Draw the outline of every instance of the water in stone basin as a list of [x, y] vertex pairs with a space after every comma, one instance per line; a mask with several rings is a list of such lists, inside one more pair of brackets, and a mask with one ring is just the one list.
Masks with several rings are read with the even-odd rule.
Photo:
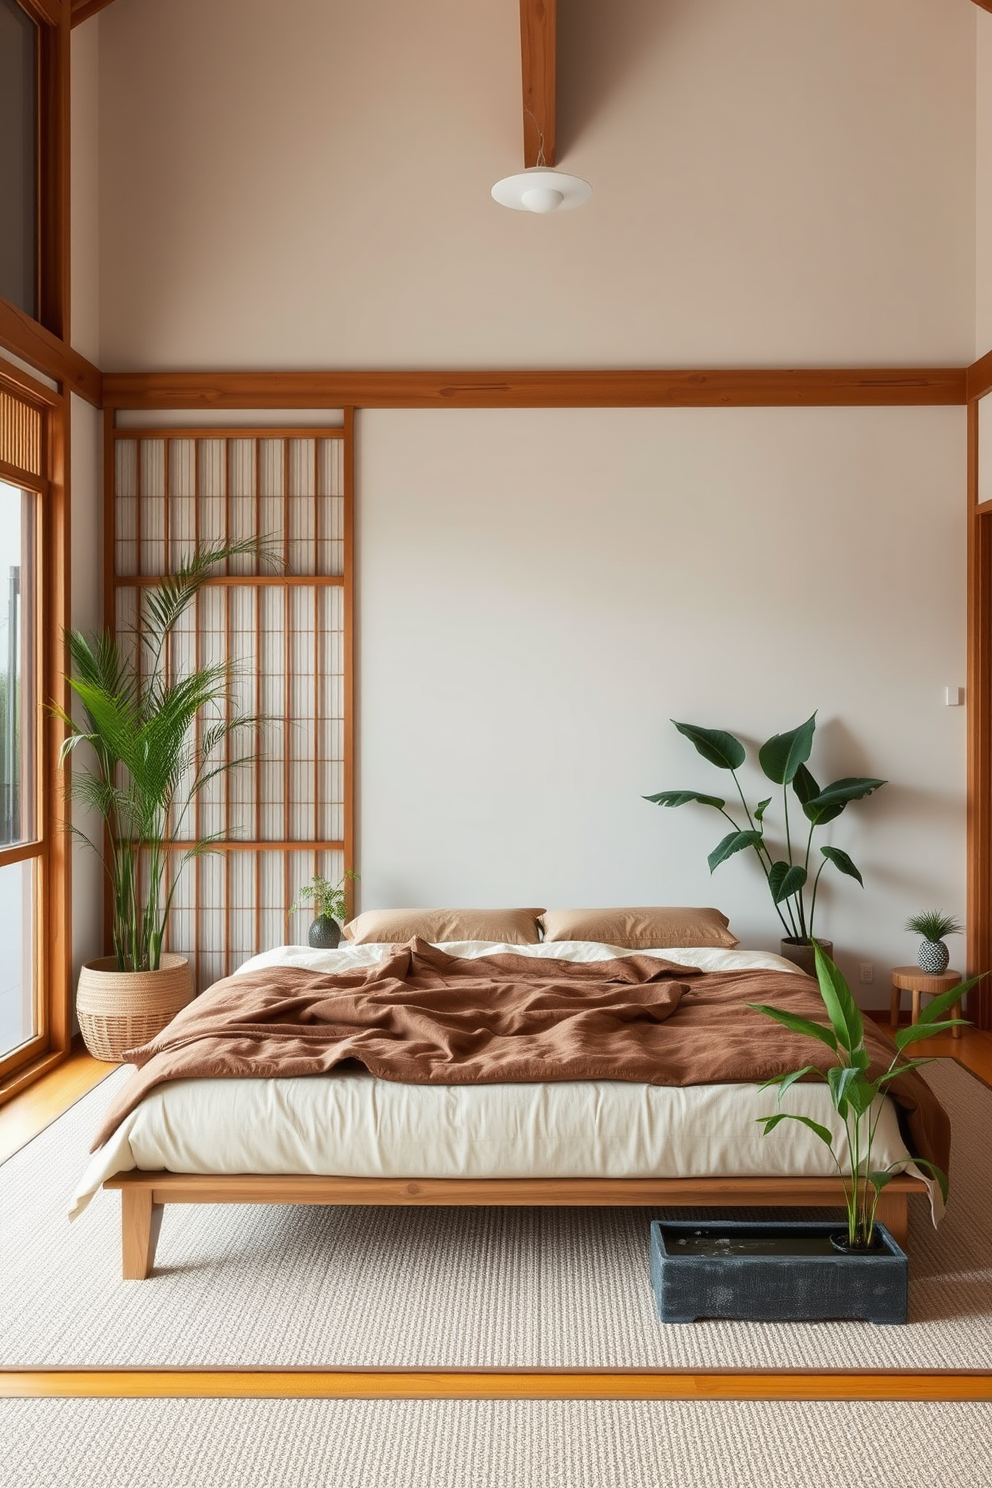
[[668, 1241], [668, 1253], [673, 1256], [699, 1256], [722, 1257], [742, 1255], [755, 1256], [836, 1256], [838, 1252], [828, 1235], [806, 1236], [738, 1236], [730, 1237], [701, 1231], [691, 1235]]

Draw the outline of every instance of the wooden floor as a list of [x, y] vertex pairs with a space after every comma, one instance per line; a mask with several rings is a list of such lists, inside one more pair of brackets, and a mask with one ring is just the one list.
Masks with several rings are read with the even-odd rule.
[[[116, 1398], [315, 1398], [741, 1400], [827, 1400], [992, 1401], [992, 1371], [842, 1371], [526, 1370], [397, 1370], [209, 1369], [0, 1370], [0, 1398], [51, 1397]], [[23, 1146], [117, 1067], [95, 1060], [83, 1050], [75, 1050], [63, 1064], [0, 1108], [0, 1163]], [[968, 1028], [959, 1040], [944, 1034], [913, 1046], [914, 1055], [953, 1058], [992, 1089], [992, 1034]]]

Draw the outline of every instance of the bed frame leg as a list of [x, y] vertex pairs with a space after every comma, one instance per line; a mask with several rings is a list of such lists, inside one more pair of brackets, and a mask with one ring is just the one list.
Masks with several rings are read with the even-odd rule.
[[876, 1212], [876, 1220], [886, 1225], [897, 1244], [905, 1250], [908, 1238], [908, 1196], [904, 1193], [892, 1193], [885, 1189], [879, 1196]]
[[137, 1185], [122, 1186], [122, 1273], [125, 1280], [146, 1279], [152, 1271], [164, 1206], [160, 1203], [154, 1203], [152, 1189]]

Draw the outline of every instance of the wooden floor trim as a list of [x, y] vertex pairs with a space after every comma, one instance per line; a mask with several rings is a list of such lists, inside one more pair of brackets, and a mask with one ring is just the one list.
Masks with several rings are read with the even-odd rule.
[[658, 1400], [759, 1400], [992, 1401], [992, 1371], [757, 1371], [488, 1369], [410, 1369], [324, 1370], [290, 1369], [236, 1370], [232, 1369], [10, 1370], [0, 1371], [0, 1398], [163, 1398], [572, 1400], [579, 1399]]

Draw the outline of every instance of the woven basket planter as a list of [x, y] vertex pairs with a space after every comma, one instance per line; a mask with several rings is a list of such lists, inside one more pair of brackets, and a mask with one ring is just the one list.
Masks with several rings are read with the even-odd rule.
[[80, 972], [76, 1003], [79, 1026], [87, 1050], [97, 1059], [120, 1063], [125, 1052], [146, 1042], [162, 1031], [177, 1013], [192, 1000], [193, 990], [188, 960], [180, 955], [163, 953], [159, 970], [154, 972], [120, 972], [115, 957], [106, 957], [84, 964]]

